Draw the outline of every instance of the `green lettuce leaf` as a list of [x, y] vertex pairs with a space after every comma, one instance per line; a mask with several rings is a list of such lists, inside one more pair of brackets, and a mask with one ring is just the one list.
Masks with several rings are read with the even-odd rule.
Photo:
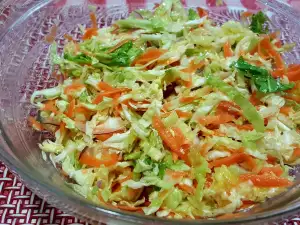
[[261, 11], [256, 14], [252, 15], [251, 20], [250, 29], [254, 32], [260, 34], [267, 33], [268, 31], [268, 24], [265, 23], [268, 21], [268, 17], [263, 13]]
[[188, 11], [188, 18], [189, 20], [193, 20], [200, 19], [200, 18], [197, 12], [194, 10], [190, 8]]
[[259, 91], [265, 93], [270, 93], [274, 92], [285, 91], [290, 89], [294, 87], [293, 83], [288, 84], [284, 84], [280, 82], [281, 81], [277, 79], [277, 80], [272, 77], [268, 71], [262, 68], [255, 66], [252, 65], [248, 63], [241, 57], [236, 62], [231, 65], [236, 68], [240, 71], [245, 73], [244, 76], [251, 79], [252, 80]]

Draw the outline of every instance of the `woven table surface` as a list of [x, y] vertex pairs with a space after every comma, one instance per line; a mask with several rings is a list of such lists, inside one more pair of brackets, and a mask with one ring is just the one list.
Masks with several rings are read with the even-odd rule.
[[[79, 225], [84, 224], [88, 225], [89, 224], [65, 213], [50, 205], [32, 192], [10, 172], [6, 166], [2, 163], [0, 158], [0, 225], [9, 225], [11, 224], [16, 225], [20, 224], [33, 225], [37, 224], [50, 225]], [[90, 0], [91, 3], [104, 4], [108, 5], [111, 4], [125, 4], [130, 5], [131, 2], [135, 3], [137, 2], [142, 6], [147, 4], [147, 0]], [[300, 225], [300, 212], [297, 214], [292, 216], [285, 220], [271, 223], [270, 225]], [[229, 1], [240, 2], [241, 6], [247, 9], [255, 9], [255, 5], [253, 5], [252, 0], [224, 0], [224, 2]], [[9, 13], [9, 9], [0, 9], [0, 24], [4, 24]], [[300, 0], [283, 0], [281, 1], [291, 5], [294, 9], [298, 9], [300, 12]], [[214, 0], [199, 0], [199, 2], [209, 5], [216, 1]], [[63, 5], [68, 4], [69, 1], [75, 1], [73, 0], [58, 0], [57, 3]], [[188, 6], [190, 0], [182, 0]]]

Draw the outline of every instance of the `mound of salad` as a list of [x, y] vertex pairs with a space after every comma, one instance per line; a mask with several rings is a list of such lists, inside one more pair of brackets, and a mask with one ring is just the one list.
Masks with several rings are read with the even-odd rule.
[[[255, 14], [243, 11], [240, 21], [229, 21], [219, 26], [210, 17], [207, 11], [201, 8], [186, 10], [179, 0], [165, 0], [152, 10], [136, 10], [126, 19], [117, 21], [110, 27], [98, 28], [95, 12], [90, 14], [92, 26], [85, 28], [81, 25], [82, 35], [81, 41], [76, 41], [66, 33], [63, 54], [58, 54], [55, 41], [50, 47], [52, 64], [60, 69], [56, 74], [60, 83], [55, 87], [36, 91], [31, 95], [31, 103], [38, 108], [38, 116], [28, 118], [33, 128], [39, 131], [51, 131], [55, 138], [44, 140], [39, 146], [45, 160], [50, 160], [67, 180], [70, 187], [93, 203], [130, 211], [170, 218], [203, 218], [219, 216], [252, 206], [284, 191], [293, 184], [293, 177], [289, 175], [290, 166], [299, 162], [300, 150], [300, 81], [300, 65], [285, 63], [281, 54], [292, 49], [293, 43], [283, 44], [279, 38], [280, 32], [268, 32], [268, 18], [262, 11]], [[47, 36], [48, 41], [54, 38]]]

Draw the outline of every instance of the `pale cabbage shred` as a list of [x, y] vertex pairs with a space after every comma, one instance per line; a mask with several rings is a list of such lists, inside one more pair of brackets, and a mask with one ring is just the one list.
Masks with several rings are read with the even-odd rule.
[[[285, 188], [261, 188], [253, 186], [252, 182], [239, 182], [239, 174], [250, 173], [239, 165], [223, 166], [210, 170], [206, 162], [229, 156], [233, 153], [225, 149], [234, 151], [244, 147], [246, 153], [253, 157], [257, 165], [256, 173], [263, 167], [273, 167], [266, 161], [268, 154], [279, 158], [285, 173], [281, 176], [293, 180], [288, 175], [288, 167], [282, 164], [288, 162], [292, 163], [294, 146], [299, 145], [300, 137], [296, 129], [299, 119], [299, 112], [283, 115], [279, 109], [285, 105], [285, 99], [278, 94], [266, 94], [261, 100], [265, 104], [258, 107], [258, 113], [269, 121], [265, 133], [241, 130], [231, 124], [222, 124], [219, 129], [226, 136], [200, 136], [198, 132], [213, 134], [212, 130], [199, 124], [196, 118], [200, 116], [214, 115], [216, 106], [222, 101], [231, 101], [227, 95], [206, 85], [205, 72], [219, 77], [229, 84], [234, 86], [248, 99], [250, 95], [249, 86], [230, 65], [237, 60], [240, 51], [246, 52], [244, 59], [252, 61], [260, 61], [265, 69], [271, 69], [271, 62], [254, 55], [247, 53], [251, 41], [260, 37], [237, 21], [229, 21], [220, 26], [214, 26], [212, 21], [206, 17], [188, 21], [187, 13], [182, 7], [178, 0], [166, 0], [155, 10], [154, 17], [148, 10], [140, 10], [143, 20], [131, 18], [117, 22], [121, 29], [119, 33], [112, 33], [115, 27], [102, 28], [98, 30], [98, 35], [80, 43], [80, 51], [76, 50], [72, 40], [65, 45], [64, 53], [72, 56], [90, 53], [91, 62], [88, 66], [57, 55], [55, 43], [51, 48], [53, 64], [60, 65], [61, 73], [66, 73], [69, 77], [56, 87], [35, 92], [32, 96], [31, 102], [41, 110], [44, 106], [43, 100], [54, 100], [59, 114], [43, 112], [43, 116], [56, 122], [65, 124], [66, 130], [58, 129], [55, 133], [55, 141], [47, 140], [39, 144], [40, 149], [49, 154], [54, 165], [61, 164], [64, 174], [73, 179], [76, 184], [69, 184], [81, 195], [98, 204], [108, 203], [114, 206], [141, 207], [146, 215], [155, 214], [160, 217], [181, 218], [211, 217], [233, 212], [242, 205], [243, 200], [260, 202], [281, 192]], [[171, 101], [170, 110], [176, 109], [194, 114], [192, 119], [179, 118], [174, 111], [168, 117], [163, 119], [166, 127], [179, 127], [188, 141], [200, 150], [205, 144], [210, 146], [205, 157], [196, 154], [201, 163], [189, 165], [182, 160], [173, 161], [170, 150], [165, 146], [157, 131], [152, 126], [153, 115], [162, 115], [163, 104]], [[135, 47], [144, 52], [148, 43], [167, 51], [161, 57], [141, 66], [128, 66], [122, 67], [106, 64], [110, 59], [105, 51], [126, 39], [132, 39]], [[79, 163], [79, 156], [87, 148], [96, 150], [94, 157], [101, 159], [103, 148], [110, 153], [117, 153], [122, 160], [111, 166], [90, 167]], [[204, 71], [197, 71], [192, 74], [192, 85], [190, 89], [180, 83], [175, 89], [176, 93], [164, 100], [163, 93], [169, 83], [179, 79], [188, 80], [190, 75], [179, 71], [187, 67], [192, 61], [196, 62], [205, 61]], [[117, 98], [120, 114], [114, 114], [116, 101], [107, 96], [98, 104], [93, 104], [93, 99], [101, 91], [97, 85], [101, 80], [116, 88], [126, 87], [131, 89]], [[70, 105], [70, 100], [63, 90], [75, 81], [86, 85], [72, 93], [72, 98], [77, 100], [77, 106], [85, 107], [93, 113], [87, 122], [84, 114], [77, 113], [71, 119], [64, 114]], [[222, 47], [227, 41], [236, 46], [232, 57], [224, 58]], [[158, 63], [148, 71], [145, 67], [157, 61], [164, 62], [169, 60], [181, 62], [178, 66], [171, 67]], [[96, 134], [120, 131], [103, 142], [94, 138]], [[170, 171], [185, 171], [189, 176], [175, 178], [170, 175]], [[116, 182], [126, 179], [129, 168], [133, 171], [132, 176], [115, 189]], [[195, 101], [187, 103], [180, 102], [180, 97], [195, 96]], [[182, 184], [195, 189], [194, 195], [178, 187]], [[208, 173], [212, 178], [212, 185], [208, 188], [205, 179]], [[244, 119], [241, 117], [233, 122], [238, 125], [243, 124]], [[139, 195], [147, 189], [147, 199]], [[140, 28], [133, 32], [127, 32], [131, 27]], [[188, 55], [187, 52], [194, 50], [198, 53]], [[123, 104], [127, 100], [133, 100], [129, 105]], [[195, 181], [199, 184], [194, 188]]]

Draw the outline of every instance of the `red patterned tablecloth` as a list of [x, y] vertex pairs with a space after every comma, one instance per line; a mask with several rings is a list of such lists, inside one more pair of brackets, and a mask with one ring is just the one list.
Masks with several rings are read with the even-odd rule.
[[[0, 225], [16, 225], [20, 224], [29, 225], [37, 225], [41, 224], [46, 225], [88, 225], [88, 224], [53, 207], [30, 191], [12, 174], [4, 164], [0, 162]], [[147, 0], [90, 0], [91, 3], [114, 4], [129, 4], [138, 2], [140, 5], [147, 4]], [[272, 224], [285, 225], [300, 225], [300, 215], [295, 215], [289, 218], [291, 219]], [[252, 0], [224, 0], [224, 2], [230, 1], [239, 2], [241, 6], [250, 9], [255, 9], [255, 6]], [[300, 0], [282, 0], [282, 2], [292, 5], [294, 9], [300, 9]], [[0, 12], [0, 23], [4, 23], [6, 20], [7, 12], [5, 9]], [[199, 0], [199, 2], [203, 2], [209, 6], [217, 0]], [[57, 3], [63, 5], [75, 0], [58, 0]], [[187, 5], [189, 4], [189, 0], [182, 0]]]

